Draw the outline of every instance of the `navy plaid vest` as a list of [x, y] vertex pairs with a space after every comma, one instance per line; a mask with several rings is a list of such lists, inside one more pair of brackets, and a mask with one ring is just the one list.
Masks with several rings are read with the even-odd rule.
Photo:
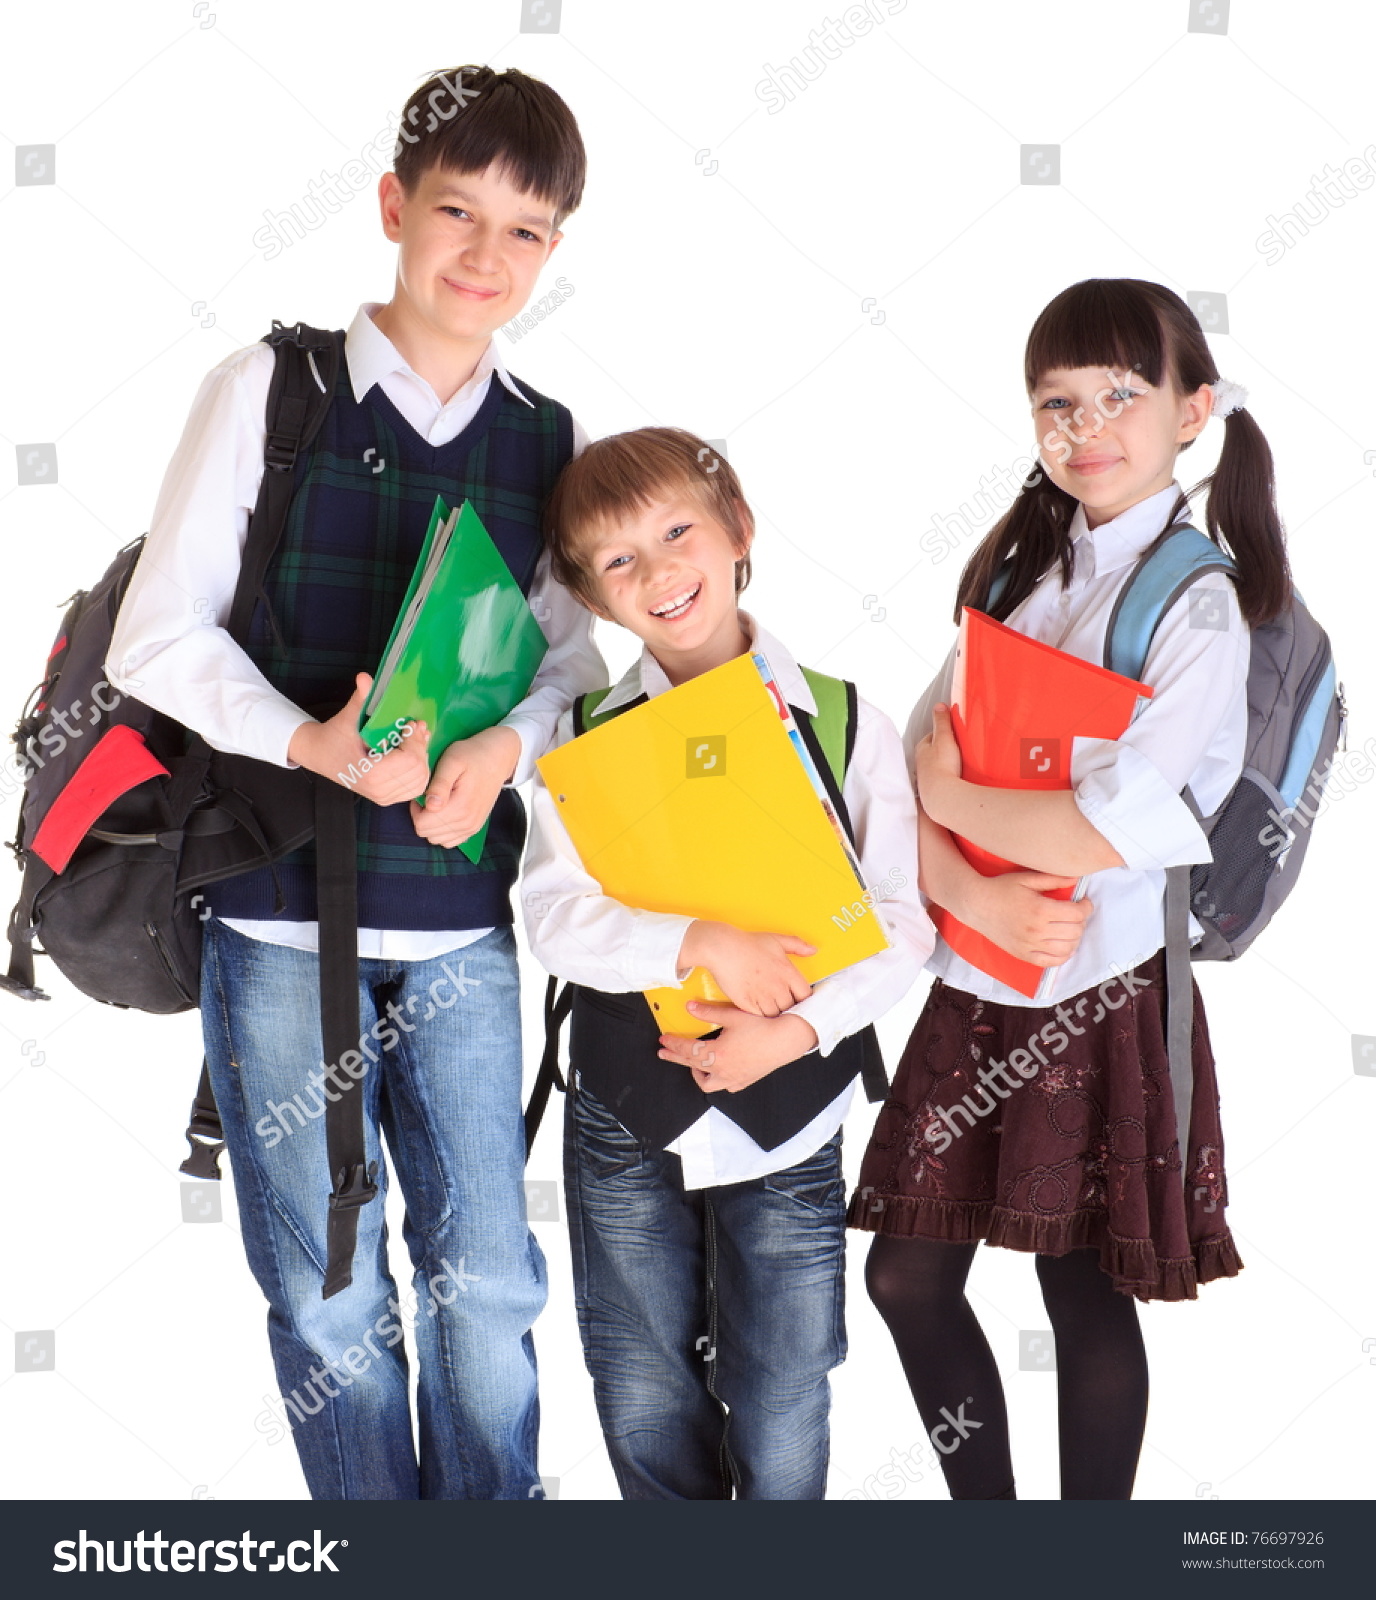
[[[246, 651], [275, 689], [322, 720], [337, 710], [353, 692], [356, 671], [376, 671], [420, 552], [436, 495], [454, 507], [469, 498], [522, 590], [528, 595], [542, 547], [539, 522], [543, 504], [572, 450], [572, 420], [566, 408], [522, 384], [534, 407], [512, 394], [494, 373], [475, 418], [455, 439], [441, 446], [428, 445], [377, 386], [357, 403], [345, 362], [341, 359], [335, 396], [316, 441], [294, 466], [295, 488], [286, 527], [264, 583], [268, 606], [258, 600]], [[360, 798], [357, 805], [358, 925], [397, 930], [468, 929], [511, 923], [510, 895], [525, 838], [525, 808], [514, 789], [504, 788], [493, 809], [483, 855], [475, 866], [459, 851], [433, 845], [416, 834], [406, 803], [380, 807]], [[225, 880], [214, 888], [212, 908], [217, 916], [271, 920], [275, 897], [271, 870], [264, 868]], [[284, 856], [275, 869], [286, 899], [281, 921], [317, 921], [314, 843]]]

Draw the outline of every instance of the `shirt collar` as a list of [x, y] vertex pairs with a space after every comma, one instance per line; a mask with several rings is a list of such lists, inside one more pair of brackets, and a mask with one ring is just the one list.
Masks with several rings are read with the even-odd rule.
[[[1135, 560], [1165, 527], [1171, 510], [1181, 492], [1179, 483], [1173, 480], [1168, 487], [1128, 508], [1117, 516], [1090, 530], [1083, 503], [1077, 504], [1068, 529], [1068, 536], [1073, 546], [1083, 540], [1093, 559], [1090, 571], [1095, 575], [1102, 575], [1122, 567]], [[1077, 551], [1076, 576], [1080, 576], [1081, 562]]]
[[373, 321], [373, 314], [381, 308], [381, 303], [362, 304], [345, 334], [345, 355], [355, 401], [360, 402], [381, 379], [394, 372], [403, 374], [422, 387], [439, 409], [443, 410], [467, 397], [494, 372], [509, 391], [534, 409], [534, 404], [510, 376], [493, 339], [489, 341], [471, 377], [445, 405], [441, 405], [430, 384], [410, 367], [392, 342]]
[[[815, 699], [801, 670], [792, 655], [778, 639], [760, 626], [751, 615], [742, 610], [738, 614], [751, 643], [751, 651], [765, 656], [787, 703], [815, 716], [817, 711]], [[646, 645], [638, 658], [598, 706], [598, 714], [616, 710], [628, 704], [642, 694], [652, 698], [672, 687], [659, 663]]]

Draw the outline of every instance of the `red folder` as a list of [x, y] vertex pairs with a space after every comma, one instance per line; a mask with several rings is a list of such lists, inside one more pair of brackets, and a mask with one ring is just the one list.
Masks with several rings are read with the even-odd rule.
[[[953, 675], [952, 724], [962, 757], [962, 777], [982, 786], [1021, 789], [1070, 790], [1070, 766], [1075, 738], [1118, 739], [1153, 695], [1150, 687], [1031, 638], [966, 607], [963, 611]], [[1049, 1000], [1058, 970], [1019, 960], [944, 909], [933, 905], [930, 915], [939, 933], [959, 956], [1020, 993], [1039, 1000]], [[986, 878], [1020, 869], [1019, 864], [999, 857], [958, 836], [955, 841], [966, 859]], [[1053, 899], [1079, 899], [1084, 879], [1071, 888], [1043, 892]]]

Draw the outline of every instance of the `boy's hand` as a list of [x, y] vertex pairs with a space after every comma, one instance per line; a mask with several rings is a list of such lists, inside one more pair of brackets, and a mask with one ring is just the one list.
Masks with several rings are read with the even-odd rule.
[[688, 1009], [707, 1023], [722, 1030], [715, 1039], [705, 1040], [667, 1034], [660, 1037], [659, 1058], [689, 1068], [698, 1086], [706, 1092], [738, 1092], [816, 1047], [818, 1037], [810, 1024], [795, 1014], [770, 1017], [754, 1016], [733, 1006], [690, 1001]]
[[704, 967], [737, 1008], [757, 1016], [775, 1017], [812, 992], [808, 982], [788, 958], [788, 954], [813, 955], [816, 948], [792, 936], [745, 932], [729, 924], [698, 919], [691, 923], [680, 946], [679, 969], [681, 977], [694, 967]]
[[412, 802], [410, 809], [416, 832], [431, 843], [448, 848], [455, 847], [477, 832], [489, 815], [504, 783], [510, 779], [520, 755], [520, 739], [514, 730], [498, 725], [462, 740], [453, 741], [441, 754], [425, 792], [424, 807]]
[[916, 747], [914, 753], [914, 775], [916, 786], [924, 807], [935, 820], [939, 820], [941, 789], [944, 783], [962, 776], [962, 760], [952, 725], [949, 707], [939, 702], [933, 709], [933, 729]]
[[[373, 680], [368, 673], [356, 673], [356, 689], [347, 703], [326, 722], [306, 721], [295, 730], [288, 745], [288, 758], [316, 773], [351, 788], [375, 805], [388, 805], [408, 800], [424, 790], [429, 773], [428, 743], [430, 731], [422, 721], [397, 730], [394, 744], [375, 757], [368, 757], [368, 747], [357, 731], [359, 716]], [[352, 766], [358, 774], [356, 781], [340, 777]], [[370, 758], [370, 771], [358, 771], [363, 758]]]
[[966, 922], [1015, 957], [1041, 967], [1061, 966], [1075, 953], [1094, 906], [1087, 898], [1076, 902], [1052, 899], [1040, 891], [1070, 886], [1079, 880], [1032, 871], [1014, 871], [986, 879], [975, 890]]

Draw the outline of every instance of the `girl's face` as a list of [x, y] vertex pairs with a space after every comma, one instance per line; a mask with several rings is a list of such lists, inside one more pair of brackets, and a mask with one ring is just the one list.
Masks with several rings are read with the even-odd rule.
[[1040, 458], [1052, 481], [1084, 504], [1088, 525], [1093, 528], [1170, 485], [1179, 448], [1202, 430], [1212, 410], [1212, 391], [1207, 383], [1192, 394], [1181, 396], [1169, 385], [1157, 389], [1136, 372], [1094, 367], [1050, 370], [1042, 375], [1030, 396]]

